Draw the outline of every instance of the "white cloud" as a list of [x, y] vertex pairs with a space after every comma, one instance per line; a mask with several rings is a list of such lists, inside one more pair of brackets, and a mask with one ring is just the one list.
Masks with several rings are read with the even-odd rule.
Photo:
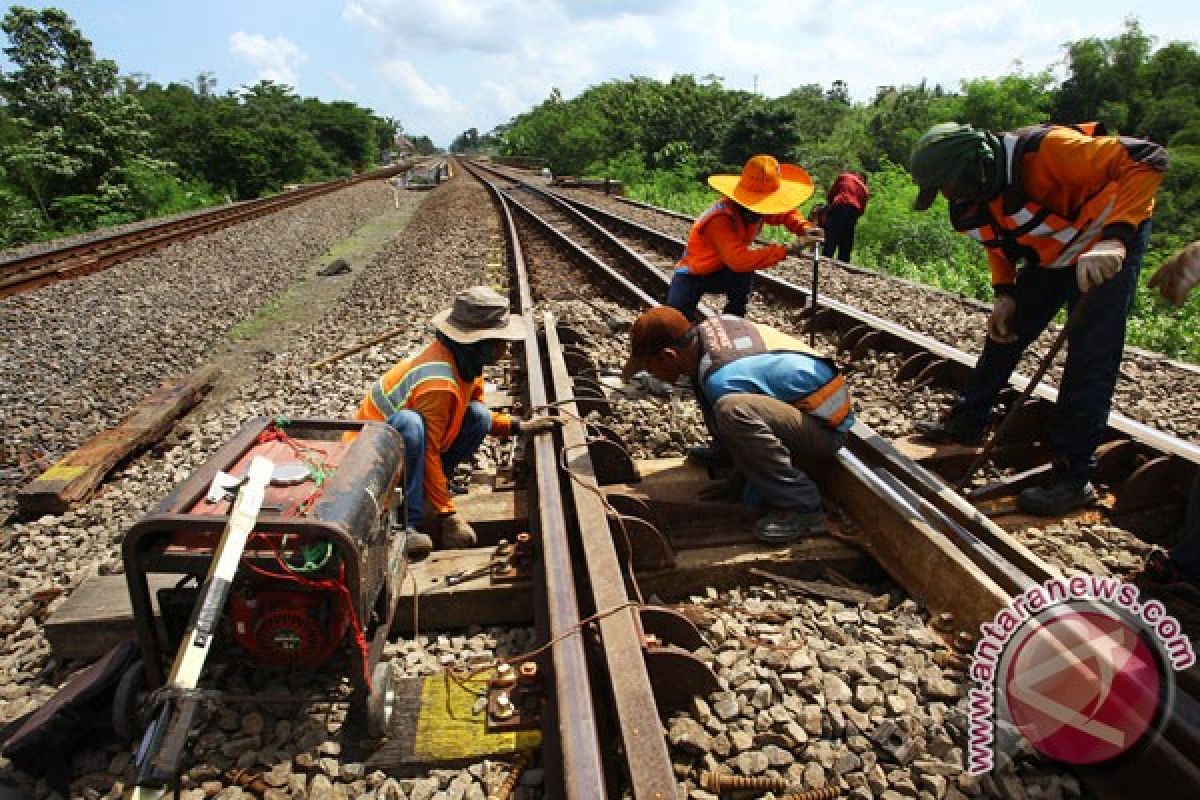
[[297, 45], [286, 37], [281, 35], [269, 38], [261, 34], [251, 34], [240, 30], [231, 35], [229, 43], [231, 52], [254, 66], [258, 80], [269, 80], [294, 87], [298, 86], [298, 67], [309, 60], [307, 54]]
[[[1016, 70], [1041, 71], [1062, 60], [1062, 44], [1087, 36], [1119, 36], [1125, 12], [1096, 7], [1111, 4], [1110, 0], [1076, 0], [1047, 17], [1044, 4], [1015, 0], [1004, 8], [974, 7], [965, 11], [958, 0], [924, 0], [919, 4], [897, 4], [891, 0], [798, 0], [751, 10], [720, 0], [344, 0], [342, 15], [349, 25], [375, 38], [375, 57], [407, 129], [427, 133], [443, 145], [469, 126], [485, 131], [543, 102], [555, 86], [568, 98], [595, 84], [640, 75], [666, 80], [675, 74], [720, 75], [724, 86], [778, 96], [808, 83], [828, 87], [836, 80], [845, 80], [855, 101], [868, 102], [880, 85], [912, 85], [924, 80], [956, 91], [961, 80], [1000, 76]], [[1184, 23], [1170, 38], [1196, 38], [1195, 23]], [[1161, 0], [1147, 0], [1149, 15]]]
[[435, 86], [426, 81], [412, 64], [405, 60], [394, 58], [382, 62], [378, 70], [385, 80], [401, 89], [406, 99], [419, 109], [440, 114], [450, 112], [456, 112], [461, 110], [460, 104], [453, 99], [449, 90], [443, 86]]

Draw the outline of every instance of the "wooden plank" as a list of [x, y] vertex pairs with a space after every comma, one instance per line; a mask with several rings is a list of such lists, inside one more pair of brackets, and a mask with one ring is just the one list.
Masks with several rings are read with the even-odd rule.
[[874, 598], [870, 593], [853, 588], [837, 586], [821, 581], [807, 581], [780, 576], [761, 569], [752, 569], [751, 573], [759, 577], [763, 577], [799, 591], [808, 595], [836, 600], [857, 605], [865, 605]]
[[29, 517], [64, 513], [72, 504], [88, 499], [112, 468], [125, 459], [163, 437], [171, 428], [175, 420], [197, 404], [215, 381], [220, 372], [215, 366], [209, 365], [179, 380], [166, 383], [144, 398], [115, 427], [99, 433], [17, 492], [18, 507], [22, 514]]
[[[101, 656], [118, 643], [137, 638], [125, 575], [96, 575], [88, 578], [52, 613], [43, 626], [45, 637], [58, 658], [91, 660]], [[152, 573], [148, 575], [157, 625], [158, 621], [157, 590], [175, 586], [182, 576], [164, 573]]]
[[[496, 583], [488, 576], [474, 577], [450, 587], [445, 577], [457, 573], [470, 574], [490, 564], [491, 547], [466, 550], [436, 551], [423, 561], [412, 565], [399, 597], [393, 630], [411, 636], [415, 612], [419, 629], [465, 628], [471, 625], [523, 625], [532, 623], [532, 596], [528, 582]], [[655, 594], [666, 603], [682, 600], [709, 587], [724, 589], [753, 582], [755, 569], [769, 569], [772, 573], [815, 578], [823, 567], [835, 566], [845, 574], [860, 576], [878, 576], [877, 566], [865, 553], [830, 536], [816, 536], [786, 547], [772, 548], [756, 542], [686, 550], [679, 553], [676, 567], [637, 573], [637, 581], [644, 595]]]

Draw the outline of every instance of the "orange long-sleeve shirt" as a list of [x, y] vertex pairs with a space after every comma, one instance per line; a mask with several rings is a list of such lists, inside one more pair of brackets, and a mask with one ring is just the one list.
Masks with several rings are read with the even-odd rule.
[[[1037, 149], [1024, 155], [1020, 167], [1021, 189], [1032, 199], [1067, 219], [1087, 200], [1113, 183], [1117, 185], [1116, 203], [1101, 236], [1105, 239], [1120, 239], [1130, 247], [1136, 227], [1152, 215], [1155, 193], [1164, 176], [1165, 160], [1162, 149], [1154, 144], [1133, 138], [1108, 136], [1092, 137], [1065, 126], [1048, 131]], [[1013, 284], [1017, 265], [1000, 248], [988, 248], [988, 253], [993, 285]]]
[[[440, 514], [452, 513], [455, 509], [442, 462], [442, 454], [449, 449], [460, 432], [464, 416], [470, 403], [483, 400], [484, 388], [482, 376], [468, 382], [461, 377], [450, 351], [436, 340], [415, 356], [398, 363], [386, 372], [379, 382], [385, 394], [391, 393], [415, 368], [433, 363], [450, 365], [455, 379], [438, 376], [426, 377], [416, 382], [396, 410], [405, 409], [413, 411], [422, 417], [425, 429], [424, 480], [425, 501]], [[386, 421], [384, 414], [376, 405], [369, 391], [359, 407], [356, 418], [380, 421]], [[490, 435], [509, 436], [512, 432], [512, 419], [508, 414], [493, 412]]]
[[764, 224], [781, 225], [796, 235], [802, 235], [812, 226], [795, 210], [779, 214], [762, 215], [757, 223], [747, 224], [731, 200], [723, 198], [697, 219], [690, 231], [686, 251], [676, 266], [696, 275], [710, 274], [725, 266], [734, 272], [751, 272], [771, 267], [783, 260], [788, 253], [783, 245], [773, 244], [761, 247], [750, 247]]

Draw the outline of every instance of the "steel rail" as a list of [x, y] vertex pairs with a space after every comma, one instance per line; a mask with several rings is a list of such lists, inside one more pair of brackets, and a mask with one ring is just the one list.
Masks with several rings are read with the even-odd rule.
[[303, 187], [289, 192], [196, 213], [183, 218], [145, 226], [136, 230], [104, 236], [81, 243], [14, 258], [0, 262], [0, 298], [31, 290], [56, 282], [94, 273], [142, 254], [188, 238], [279, 211], [308, 200], [367, 180], [387, 178], [399, 171], [402, 167], [389, 167], [349, 178]]
[[[552, 436], [540, 435], [532, 441], [541, 571], [539, 588], [544, 594], [549, 640], [558, 640], [551, 650], [553, 693], [553, 741], [559, 748], [563, 797], [573, 800], [608, 797], [596, 710], [583, 640], [574, 566], [572, 560], [562, 488], [559, 481], [557, 453]], [[528, 329], [523, 343], [529, 402], [533, 408], [545, 407], [549, 400], [536, 324], [532, 316], [533, 302], [524, 256], [514, 221], [501, 192], [492, 184], [483, 180], [499, 207], [514, 276], [517, 305]]]

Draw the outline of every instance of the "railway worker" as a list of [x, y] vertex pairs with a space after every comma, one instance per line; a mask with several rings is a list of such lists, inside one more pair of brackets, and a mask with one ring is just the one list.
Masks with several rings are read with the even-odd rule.
[[1189, 293], [1200, 281], [1200, 240], [1193, 242], [1162, 264], [1148, 282], [1149, 287], [1158, 288], [1163, 299], [1178, 307], [1182, 306], [1187, 299]]
[[369, 389], [356, 414], [357, 419], [385, 421], [400, 433], [405, 446], [406, 552], [413, 558], [425, 557], [433, 548], [433, 538], [419, 530], [426, 513], [436, 514], [440, 549], [467, 548], [477, 543], [473, 526], [457, 515], [446, 476], [478, 449], [486, 436], [535, 435], [552, 429], [559, 421], [544, 415], [522, 420], [488, 409], [484, 402], [483, 368], [504, 357], [509, 342], [523, 339], [527, 333], [523, 318], [511, 316], [508, 301], [493, 289], [477, 285], [457, 294], [452, 307], [432, 317], [437, 338], [417, 354], [394, 365]]
[[[1200, 471], [1193, 480], [1181, 541], [1168, 552], [1156, 550], [1149, 555], [1142, 575], [1150, 581], [1161, 584], [1189, 584], [1194, 592], [1200, 592]], [[1200, 241], [1194, 241], [1173, 257], [1162, 264], [1147, 284], [1158, 289], [1163, 298], [1177, 307], [1183, 305], [1192, 289], [1200, 282]]]
[[824, 211], [824, 219], [821, 224], [825, 237], [822, 247], [822, 256], [833, 257], [849, 263], [854, 242], [855, 230], [860, 218], [865, 211], [869, 198], [866, 174], [856, 171], [848, 171], [838, 175], [828, 189]]
[[1096, 495], [1090, 480], [1095, 448], [1104, 431], [1122, 354], [1126, 324], [1150, 231], [1154, 196], [1168, 164], [1165, 148], [1145, 140], [1101, 135], [1096, 126], [1043, 125], [997, 134], [952, 122], [934, 126], [916, 142], [909, 169], [920, 188], [914, 209], [928, 209], [939, 192], [948, 199], [951, 225], [987, 247], [995, 299], [987, 325], [987, 339], [962, 398], [941, 421], [918, 424], [918, 430], [931, 440], [974, 444], [981, 441], [996, 399], [1028, 345], [1037, 338], [1064, 303], [1072, 310], [1086, 292], [1089, 304], [1068, 337], [1068, 353], [1050, 436], [1055, 453], [1054, 469], [1043, 485], [1022, 490], [1017, 503], [1025, 513], [1056, 516], [1092, 502]]
[[788, 544], [824, 523], [818, 487], [805, 471], [836, 454], [854, 420], [848, 391], [833, 362], [814, 354], [803, 342], [773, 329], [733, 316], [717, 316], [695, 325], [675, 308], [660, 305], [641, 314], [631, 329], [631, 354], [622, 373], [626, 379], [642, 369], [671, 384], [683, 374], [691, 379], [698, 402], [707, 409], [714, 436], [727, 451], [746, 485], [741, 499], [749, 505], [765, 506], [768, 512], [755, 523], [755, 537], [770, 544]]
[[[781, 164], [770, 155], [755, 155], [747, 161], [740, 175], [712, 175], [707, 182], [723, 196], [697, 218], [691, 228], [684, 253], [677, 263], [669, 285], [666, 303], [695, 321], [697, 305], [704, 294], [721, 294], [726, 297], [725, 314], [745, 316], [755, 271], [773, 267], [789, 255], [800, 255], [805, 246], [821, 238], [821, 230], [806, 220], [795, 209], [813, 194], [813, 183], [808, 173], [797, 165]], [[789, 246], [774, 244], [751, 248], [764, 224], [780, 225], [803, 239]]]

